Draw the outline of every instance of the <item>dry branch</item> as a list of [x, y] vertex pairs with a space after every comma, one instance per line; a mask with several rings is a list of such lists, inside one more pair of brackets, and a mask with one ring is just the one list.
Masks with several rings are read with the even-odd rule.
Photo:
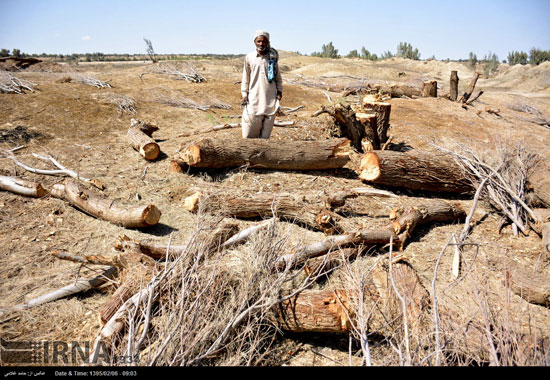
[[465, 212], [460, 206], [441, 201], [427, 203], [418, 207], [410, 208], [385, 227], [374, 229], [364, 229], [351, 233], [332, 236], [323, 241], [312, 244], [300, 249], [293, 253], [283, 255], [278, 258], [277, 268], [280, 269], [290, 266], [300, 265], [309, 259], [323, 255], [333, 250], [349, 246], [363, 245], [390, 244], [390, 240], [397, 245], [399, 249], [402, 249], [416, 227], [434, 222], [450, 223], [462, 220], [465, 216]]
[[209, 139], [203, 139], [184, 148], [175, 159], [192, 167], [209, 168], [237, 167], [245, 165], [252, 168], [288, 170], [317, 170], [341, 168], [350, 160], [349, 139], [335, 139], [320, 141], [281, 141], [258, 139], [219, 140]]
[[138, 206], [127, 206], [118, 205], [115, 201], [102, 198], [83, 188], [75, 182], [67, 180], [65, 184], [55, 184], [51, 192], [52, 196], [68, 201], [73, 206], [94, 217], [108, 221], [115, 224], [130, 228], [150, 227], [156, 225], [160, 219], [161, 213], [154, 205]]
[[31, 182], [16, 178], [17, 177], [0, 176], [0, 189], [11, 192], [13, 193], [30, 197], [39, 198], [43, 197], [48, 194], [48, 191], [43, 188], [40, 183]]
[[158, 130], [158, 127], [141, 121], [142, 120], [131, 119], [131, 124], [127, 134], [127, 136], [131, 146], [143, 157], [147, 160], [151, 161], [157, 159], [160, 153], [160, 149], [158, 145], [152, 137], [152, 133]]
[[6, 71], [0, 71], [0, 93], [8, 93], [23, 94], [27, 91], [34, 92], [34, 87], [36, 85], [28, 81], [20, 79], [16, 77], [10, 73]]
[[25, 164], [18, 160], [12, 152], [7, 152], [7, 158], [11, 159], [15, 164], [32, 173], [45, 175], [62, 176], [66, 176], [74, 178], [78, 180], [92, 185], [96, 187], [101, 190], [103, 190], [104, 186], [99, 180], [93, 179], [89, 179], [81, 176], [75, 171], [67, 168], [62, 165], [55, 159], [49, 155], [46, 156], [33, 153], [33, 156], [37, 158], [50, 163], [59, 169], [52, 170], [38, 169]]
[[59, 289], [33, 299], [24, 304], [20, 304], [12, 307], [15, 310], [25, 310], [29, 308], [50, 302], [81, 292], [100, 286], [115, 276], [118, 271], [115, 267], [110, 266], [102, 269], [102, 273], [100, 275], [88, 278], [80, 279], [71, 284]]
[[189, 82], [198, 83], [206, 82], [206, 78], [199, 74], [191, 64], [187, 64], [187, 71], [183, 71], [175, 65], [166, 64], [168, 65], [159, 65], [156, 70], [160, 73], [171, 76], [178, 80], [185, 80]]
[[[190, 132], [186, 132], [178, 135], [177, 137], [187, 137], [195, 135], [207, 133], [221, 130], [235, 128], [241, 128], [241, 123], [226, 123], [224, 124], [220, 124], [206, 129], [201, 131], [196, 132], [194, 131]], [[290, 126], [294, 125], [294, 121], [281, 121], [275, 120], [274, 126], [282, 127], [286, 126]], [[237, 116], [240, 118], [242, 115]]]

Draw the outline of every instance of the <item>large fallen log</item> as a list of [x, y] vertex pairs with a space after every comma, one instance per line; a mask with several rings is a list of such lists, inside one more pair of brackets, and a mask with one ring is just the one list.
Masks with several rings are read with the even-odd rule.
[[282, 219], [304, 225], [308, 227], [328, 234], [345, 232], [354, 229], [355, 225], [339, 215], [325, 208], [322, 203], [310, 203], [303, 197], [287, 193], [273, 193], [237, 194], [233, 192], [215, 193], [209, 194], [197, 192], [184, 199], [184, 208], [191, 212], [211, 212], [232, 217], [245, 219], [256, 218], [269, 218], [274, 215]]
[[16, 194], [30, 197], [39, 198], [43, 197], [48, 194], [48, 191], [43, 188], [40, 183], [36, 183], [23, 180], [18, 178], [6, 176], [0, 176], [0, 189], [11, 192]]
[[260, 139], [246, 139], [224, 140], [203, 139], [182, 149], [176, 159], [192, 167], [207, 168], [215, 168], [236, 167], [246, 165], [253, 168], [288, 170], [317, 170], [341, 168], [349, 162], [350, 144], [348, 139], [341, 138], [319, 141], [280, 141]]
[[386, 226], [381, 228], [371, 229], [363, 229], [350, 233], [332, 236], [323, 241], [311, 244], [292, 253], [280, 256], [277, 260], [276, 269], [281, 270], [288, 266], [294, 267], [303, 264], [306, 260], [323, 255], [331, 251], [344, 247], [358, 245], [367, 245], [388, 244], [392, 241], [399, 249], [403, 248], [408, 239], [412, 234], [417, 226], [428, 224], [434, 222], [450, 223], [463, 220], [466, 215], [465, 211], [457, 204], [452, 204], [442, 201], [430, 202], [418, 207], [414, 207], [405, 211], [400, 215], [395, 215], [394, 221]]
[[365, 153], [361, 160], [358, 170], [359, 178], [365, 181], [380, 185], [416, 190], [432, 192], [463, 193], [471, 193], [475, 190], [462, 169], [453, 159], [446, 155], [439, 153], [434, 153], [412, 150], [407, 152], [387, 151], [375, 151]]
[[127, 136], [131, 146], [144, 158], [151, 161], [157, 159], [160, 153], [160, 149], [158, 145], [152, 137], [152, 133], [158, 130], [158, 127], [135, 119], [131, 119], [131, 125], [127, 132]]
[[54, 185], [51, 191], [52, 196], [68, 201], [71, 205], [92, 216], [119, 225], [129, 228], [133, 228], [150, 227], [156, 225], [160, 219], [161, 213], [156, 206], [152, 205], [138, 206], [123, 206], [112, 200], [102, 198], [85, 189], [80, 185], [73, 181], [67, 181], [63, 184], [58, 184]]

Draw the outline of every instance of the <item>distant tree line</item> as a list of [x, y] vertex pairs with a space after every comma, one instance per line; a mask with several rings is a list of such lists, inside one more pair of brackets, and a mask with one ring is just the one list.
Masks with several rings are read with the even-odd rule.
[[[38, 54], [27, 54], [22, 52], [18, 49], [0, 49], [0, 57], [7, 57], [26, 58], [30, 57], [37, 58], [46, 58], [53, 61], [70, 62], [122, 61], [138, 61], [150, 59], [148, 54], [129, 54], [103, 53], [99, 52], [76, 54], [78, 53], [68, 54], [48, 54], [44, 53]], [[157, 54], [155, 55], [158, 60], [178, 60], [201, 59], [230, 59], [243, 57], [243, 54], [212, 54], [209, 53], [205, 54]]]
[[535, 48], [532, 48], [529, 53], [523, 52], [513, 51], [508, 54], [508, 63], [511, 65], [522, 64], [520, 65], [531, 64], [538, 65], [546, 61], [550, 61], [550, 50], [543, 50]]

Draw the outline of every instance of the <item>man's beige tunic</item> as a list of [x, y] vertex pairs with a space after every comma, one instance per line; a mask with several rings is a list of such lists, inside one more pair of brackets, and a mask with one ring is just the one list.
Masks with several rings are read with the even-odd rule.
[[248, 54], [245, 58], [241, 88], [242, 96], [248, 96], [248, 104], [243, 113], [243, 117], [247, 113], [251, 116], [264, 115], [269, 116], [274, 115], [277, 110], [277, 101], [276, 96], [278, 91], [282, 92], [282, 77], [279, 70], [278, 65], [275, 65], [275, 79], [270, 83], [267, 78], [268, 62], [267, 56], [262, 56], [255, 51]]

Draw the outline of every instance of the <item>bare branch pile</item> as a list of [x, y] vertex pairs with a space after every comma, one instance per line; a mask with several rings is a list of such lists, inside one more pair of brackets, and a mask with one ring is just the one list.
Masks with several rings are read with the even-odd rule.
[[16, 77], [12, 74], [6, 71], [0, 71], [0, 93], [9, 93], [22, 94], [27, 91], [32, 92], [36, 91], [33, 88], [37, 85], [30, 82]]
[[189, 82], [198, 83], [206, 82], [206, 78], [199, 74], [196, 70], [191, 64], [187, 63], [187, 70], [183, 71], [175, 64], [169, 64], [159, 65], [157, 69], [158, 72], [167, 75], [171, 76], [178, 80], [185, 80]]

